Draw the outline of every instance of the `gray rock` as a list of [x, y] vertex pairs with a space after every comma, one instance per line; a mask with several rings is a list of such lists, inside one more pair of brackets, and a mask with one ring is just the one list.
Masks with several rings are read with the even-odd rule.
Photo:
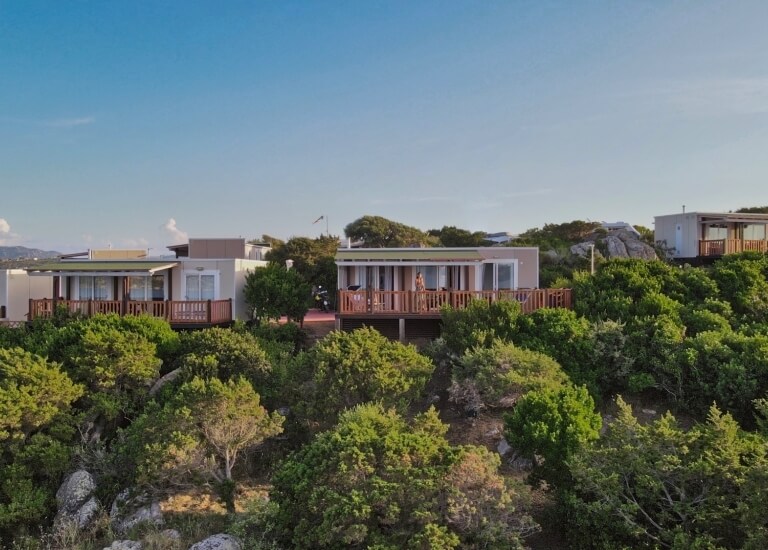
[[227, 534], [216, 534], [202, 541], [192, 545], [188, 550], [242, 550], [242, 543], [236, 538]]
[[284, 417], [288, 417], [290, 415], [291, 411], [290, 407], [286, 406], [283, 406], [276, 409], [277, 413]]
[[100, 508], [98, 501], [93, 496], [96, 486], [93, 476], [85, 470], [77, 470], [67, 477], [58, 490], [56, 496], [58, 509], [54, 521], [54, 529], [59, 530], [65, 526], [73, 524], [80, 529], [87, 527], [95, 518]]
[[174, 540], [177, 541], [181, 539], [181, 533], [175, 529], [165, 529], [160, 533], [163, 538], [170, 540]]
[[497, 446], [497, 451], [502, 458], [512, 450], [511, 446], [508, 443], [505, 438], [502, 438], [499, 442]]
[[58, 490], [56, 494], [57, 505], [60, 513], [69, 514], [73, 514], [89, 500], [96, 488], [96, 484], [92, 475], [88, 472], [84, 470], [77, 470], [67, 477]]
[[607, 254], [608, 258], [627, 258], [629, 257], [625, 243], [617, 237], [612, 235], [608, 235], [604, 240], [607, 248]]
[[114, 530], [118, 533], [124, 533], [140, 523], [148, 523], [159, 526], [164, 523], [163, 515], [158, 501], [151, 499], [145, 495], [131, 496], [131, 491], [127, 489], [119, 493], [114, 501], [110, 510], [110, 521]]
[[141, 542], [129, 540], [116, 540], [108, 547], [104, 547], [104, 550], [143, 550], [143, 545]]
[[646, 260], [654, 260], [658, 258], [654, 248], [646, 243], [636, 239], [624, 241], [624, 243], [629, 257], [634, 258], [638, 258]]
[[657, 413], [657, 411], [652, 409], [647, 409], [645, 408], [640, 411], [644, 414], [651, 416], [655, 416]]

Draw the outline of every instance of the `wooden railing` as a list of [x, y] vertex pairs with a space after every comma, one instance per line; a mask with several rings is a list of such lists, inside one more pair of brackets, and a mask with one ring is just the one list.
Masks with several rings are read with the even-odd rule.
[[61, 308], [70, 313], [90, 316], [100, 313], [114, 313], [120, 315], [146, 315], [165, 319], [172, 324], [218, 324], [232, 322], [232, 300], [166, 301], [131, 301], [109, 300], [70, 300], [34, 299], [29, 301], [29, 320], [52, 317], [53, 313], [56, 309]]
[[732, 239], [721, 239], [717, 240], [699, 240], [699, 256], [719, 256], [742, 252], [752, 251], [764, 253], [768, 252], [768, 240], [754, 240]]
[[571, 308], [571, 289], [521, 289], [517, 290], [487, 291], [387, 291], [375, 290], [339, 291], [338, 314], [394, 315], [399, 314], [421, 314], [432, 315], [439, 314], [443, 304], [459, 309], [466, 307], [473, 300], [485, 300], [489, 302], [502, 301], [512, 301], [520, 303], [523, 312], [529, 313], [538, 309], [550, 307]]

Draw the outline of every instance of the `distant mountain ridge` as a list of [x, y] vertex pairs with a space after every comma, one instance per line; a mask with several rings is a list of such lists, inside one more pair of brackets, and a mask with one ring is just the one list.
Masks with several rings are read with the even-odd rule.
[[61, 255], [61, 253], [56, 251], [47, 251], [19, 246], [0, 246], [0, 260], [9, 260], [43, 258], [55, 258]]

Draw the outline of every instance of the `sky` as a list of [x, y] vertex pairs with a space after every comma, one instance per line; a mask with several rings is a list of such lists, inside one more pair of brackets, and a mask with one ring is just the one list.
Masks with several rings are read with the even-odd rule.
[[155, 256], [190, 237], [275, 237], [343, 235], [344, 226], [365, 215], [381, 216], [425, 230], [451, 225], [473, 231], [512, 232], [574, 220], [623, 221], [652, 227], [654, 216], [681, 211], [722, 211], [768, 204], [768, 1], [515, 1], [393, 0], [235, 1], [71, 1], [0, 0], [0, 244], [72, 252], [95, 248], [146, 248]]

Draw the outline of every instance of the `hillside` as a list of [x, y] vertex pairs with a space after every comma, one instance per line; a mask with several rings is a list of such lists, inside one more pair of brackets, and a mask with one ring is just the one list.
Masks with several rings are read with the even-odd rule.
[[45, 258], [55, 258], [61, 255], [61, 253], [56, 251], [47, 251], [39, 249], [29, 248], [22, 246], [0, 246], [0, 260], [34, 259]]

